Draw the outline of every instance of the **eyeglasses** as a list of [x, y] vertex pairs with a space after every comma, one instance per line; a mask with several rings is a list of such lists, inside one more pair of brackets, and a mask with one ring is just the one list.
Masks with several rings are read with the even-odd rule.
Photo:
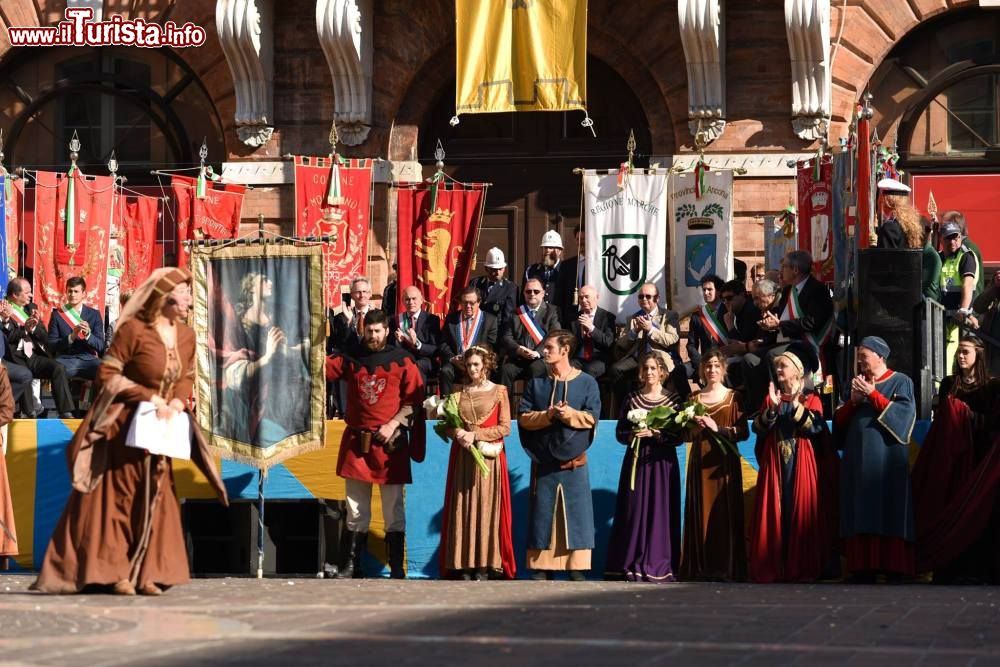
[[542, 290], [526, 290], [528, 289], [524, 290], [524, 294], [528, 295], [529, 294], [538, 294], [542, 293]]
[[473, 306], [477, 305], [480, 301], [463, 301], [460, 303], [464, 306]]
[[640, 300], [649, 300], [656, 299], [656, 295], [642, 294], [640, 294], [636, 297]]

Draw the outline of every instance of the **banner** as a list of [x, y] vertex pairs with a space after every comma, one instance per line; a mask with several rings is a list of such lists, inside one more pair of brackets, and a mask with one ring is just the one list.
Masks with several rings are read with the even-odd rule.
[[121, 290], [125, 291], [137, 288], [151, 273], [157, 267], [154, 259], [161, 202], [160, 198], [147, 196], [125, 196], [115, 194], [115, 208], [120, 234], [119, 241], [124, 251], [123, 271], [121, 278]]
[[207, 181], [207, 190], [203, 199], [197, 196], [198, 179], [179, 175], [171, 175], [171, 186], [176, 202], [176, 208], [178, 252], [178, 266], [186, 266], [189, 253], [180, 243], [185, 240], [204, 239], [232, 239], [238, 237], [242, 206], [246, 186], [237, 184]]
[[349, 291], [350, 279], [367, 274], [368, 236], [371, 218], [372, 160], [339, 158], [334, 177], [335, 183], [330, 183], [331, 159], [320, 157], [295, 156], [296, 235], [315, 237], [336, 234], [336, 242], [324, 245], [324, 275], [327, 307], [336, 308], [341, 305], [343, 292]]
[[[104, 314], [112, 209], [113, 180], [111, 176], [85, 176], [77, 168], [69, 178], [66, 174], [36, 171], [35, 211], [34, 303], [38, 306], [40, 320], [48, 324], [50, 311], [61, 306], [64, 300], [65, 282], [69, 277], [80, 276], [85, 279], [87, 287], [85, 303]], [[74, 244], [67, 244], [65, 222], [68, 209], [76, 219], [73, 231]], [[73, 207], [67, 207], [67, 199], [71, 189], [73, 194]], [[69, 188], [70, 177], [74, 180], [73, 187]]]
[[702, 277], [715, 274], [725, 281], [734, 278], [732, 238], [732, 170], [710, 171], [706, 170], [673, 175], [670, 182], [668, 209], [671, 217], [671, 244], [673, 261], [671, 267], [671, 309], [680, 312], [702, 305], [703, 299], [700, 284]]
[[493, 112], [586, 110], [587, 0], [534, 0], [515, 2], [456, 0], [456, 114]]
[[9, 251], [8, 240], [10, 236], [10, 232], [7, 225], [7, 220], [6, 209], [8, 205], [6, 194], [7, 186], [10, 182], [10, 176], [4, 173], [0, 175], [0, 221], [4, 222], [0, 226], [0, 288], [5, 294], [10, 277], [10, 263], [11, 259]]
[[586, 273], [599, 295], [599, 306], [614, 314], [618, 322], [624, 322], [639, 308], [636, 294], [641, 284], [649, 282], [656, 284], [661, 297], [661, 307], [667, 294], [665, 269], [667, 238], [666, 209], [667, 173], [642, 173], [638, 170], [625, 176], [622, 189], [618, 188], [618, 173], [601, 174], [593, 170], [585, 170], [583, 177], [584, 209], [587, 255]]
[[[403, 288], [414, 285], [421, 289], [428, 312], [444, 316], [450, 312], [453, 299], [468, 284], [486, 198], [486, 186], [479, 184], [452, 184], [430, 185], [397, 188], [398, 238], [397, 298], [401, 299]], [[397, 305], [399, 313], [402, 309], [401, 300]], [[433, 201], [435, 210], [430, 210]]]
[[832, 210], [832, 229], [834, 253], [835, 285], [835, 300], [841, 302], [846, 296], [845, 290], [853, 271], [853, 250], [854, 240], [851, 234], [856, 207], [856, 195], [852, 187], [852, 175], [853, 161], [849, 152], [842, 152], [835, 155], [833, 161], [832, 192], [833, 201]]
[[796, 250], [798, 246], [797, 217], [794, 208], [788, 207], [778, 215], [772, 216], [765, 216], [764, 230], [765, 244], [765, 270], [779, 270], [783, 258], [790, 252]]
[[799, 248], [810, 253], [813, 259], [813, 276], [825, 284], [833, 283], [835, 276], [833, 238], [833, 201], [832, 192], [833, 170], [832, 156], [825, 156], [822, 162], [819, 178], [816, 178], [814, 160], [799, 163], [797, 173], [798, 210], [799, 216]]
[[325, 314], [322, 293], [322, 250], [317, 246], [258, 245], [220, 248], [195, 248], [191, 257], [194, 281], [194, 326], [197, 338], [196, 367], [197, 418], [209, 444], [223, 456], [264, 469], [301, 453], [322, 447], [325, 421]]
[[24, 179], [14, 179], [4, 171], [4, 214], [8, 279], [19, 274], [21, 269], [21, 242], [23, 238], [21, 232], [22, 216], [24, 197]]

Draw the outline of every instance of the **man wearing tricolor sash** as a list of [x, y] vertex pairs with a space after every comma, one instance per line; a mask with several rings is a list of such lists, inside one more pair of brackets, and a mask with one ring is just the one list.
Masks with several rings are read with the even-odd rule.
[[790, 342], [801, 341], [813, 347], [822, 364], [822, 349], [832, 332], [834, 311], [829, 289], [811, 274], [813, 263], [811, 255], [807, 251], [797, 250], [789, 253], [782, 262], [780, 275], [783, 286], [782, 294], [775, 308], [765, 313], [760, 322], [761, 329], [776, 334], [776, 345], [767, 352], [765, 362], [756, 367], [753, 377], [745, 378], [752, 385], [750, 393], [762, 395], [769, 381], [774, 358], [783, 353]]
[[[47, 331], [37, 317], [37, 307], [31, 303], [31, 284], [23, 278], [17, 278], [8, 284], [6, 300], [0, 310], [0, 327], [4, 333], [6, 344], [5, 358], [9, 370], [17, 365], [28, 370], [34, 379], [49, 379], [57, 409], [61, 418], [72, 418], [74, 409], [65, 369], [51, 357], [47, 348], [48, 338]], [[19, 386], [15, 391], [15, 401], [18, 391], [25, 392]], [[22, 407], [23, 412], [32, 412]]]
[[498, 338], [497, 319], [481, 310], [481, 295], [475, 287], [466, 287], [459, 295], [459, 312], [451, 314], [446, 318], [440, 347], [441, 365], [439, 384], [441, 396], [447, 396], [452, 393], [455, 380], [464, 378], [464, 364], [461, 357], [466, 350], [475, 345], [486, 345], [492, 350], [496, 349]]
[[689, 360], [686, 369], [689, 378], [697, 378], [701, 356], [711, 349], [728, 345], [728, 332], [723, 320], [724, 307], [721, 300], [721, 292], [724, 282], [716, 275], [710, 274], [701, 278], [701, 288], [705, 303], [697, 308], [691, 313], [688, 337], [686, 347]]
[[98, 311], [85, 305], [86, 283], [82, 277], [71, 277], [66, 282], [66, 302], [64, 306], [53, 310], [48, 329], [48, 338], [49, 348], [56, 355], [56, 361], [64, 367], [68, 378], [80, 377], [89, 380], [93, 380], [100, 365], [100, 356], [105, 352], [105, 342], [103, 320]]
[[513, 395], [513, 385], [516, 380], [543, 377], [546, 373], [546, 366], [542, 358], [541, 350], [542, 342], [547, 334], [560, 328], [558, 308], [543, 301], [545, 288], [540, 280], [532, 278], [526, 281], [523, 290], [524, 304], [517, 308], [511, 321], [506, 324], [500, 342], [501, 351], [507, 355], [500, 371], [500, 383], [506, 387], [509, 395]]

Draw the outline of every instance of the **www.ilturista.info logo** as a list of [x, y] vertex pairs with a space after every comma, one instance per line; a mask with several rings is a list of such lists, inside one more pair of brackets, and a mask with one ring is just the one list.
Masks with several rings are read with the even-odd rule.
[[178, 48], [200, 46], [206, 41], [206, 29], [189, 22], [180, 27], [170, 20], [161, 25], [140, 18], [128, 20], [116, 15], [106, 21], [92, 22], [93, 10], [90, 6], [65, 9], [65, 19], [54, 26], [34, 27], [8, 27], [9, 38], [12, 46], [132, 46], [148, 48], [171, 47]]

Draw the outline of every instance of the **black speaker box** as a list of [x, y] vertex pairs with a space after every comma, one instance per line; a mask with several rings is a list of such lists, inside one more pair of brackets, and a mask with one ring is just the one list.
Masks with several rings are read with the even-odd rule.
[[[313, 576], [322, 571], [324, 561], [337, 562], [344, 514], [343, 501], [303, 500], [266, 500], [264, 511], [264, 573], [270, 575], [300, 575]], [[193, 575], [252, 575], [256, 573], [258, 557], [259, 513], [256, 501], [235, 501], [227, 508], [213, 500], [185, 500], [181, 507], [190, 566]]]
[[915, 374], [919, 372], [919, 346], [922, 341], [923, 329], [918, 325], [923, 304], [922, 287], [922, 251], [913, 249], [868, 249], [860, 251], [858, 278], [859, 310], [858, 333], [861, 338], [871, 335], [885, 339], [891, 350], [889, 361], [890, 367], [915, 379]]

